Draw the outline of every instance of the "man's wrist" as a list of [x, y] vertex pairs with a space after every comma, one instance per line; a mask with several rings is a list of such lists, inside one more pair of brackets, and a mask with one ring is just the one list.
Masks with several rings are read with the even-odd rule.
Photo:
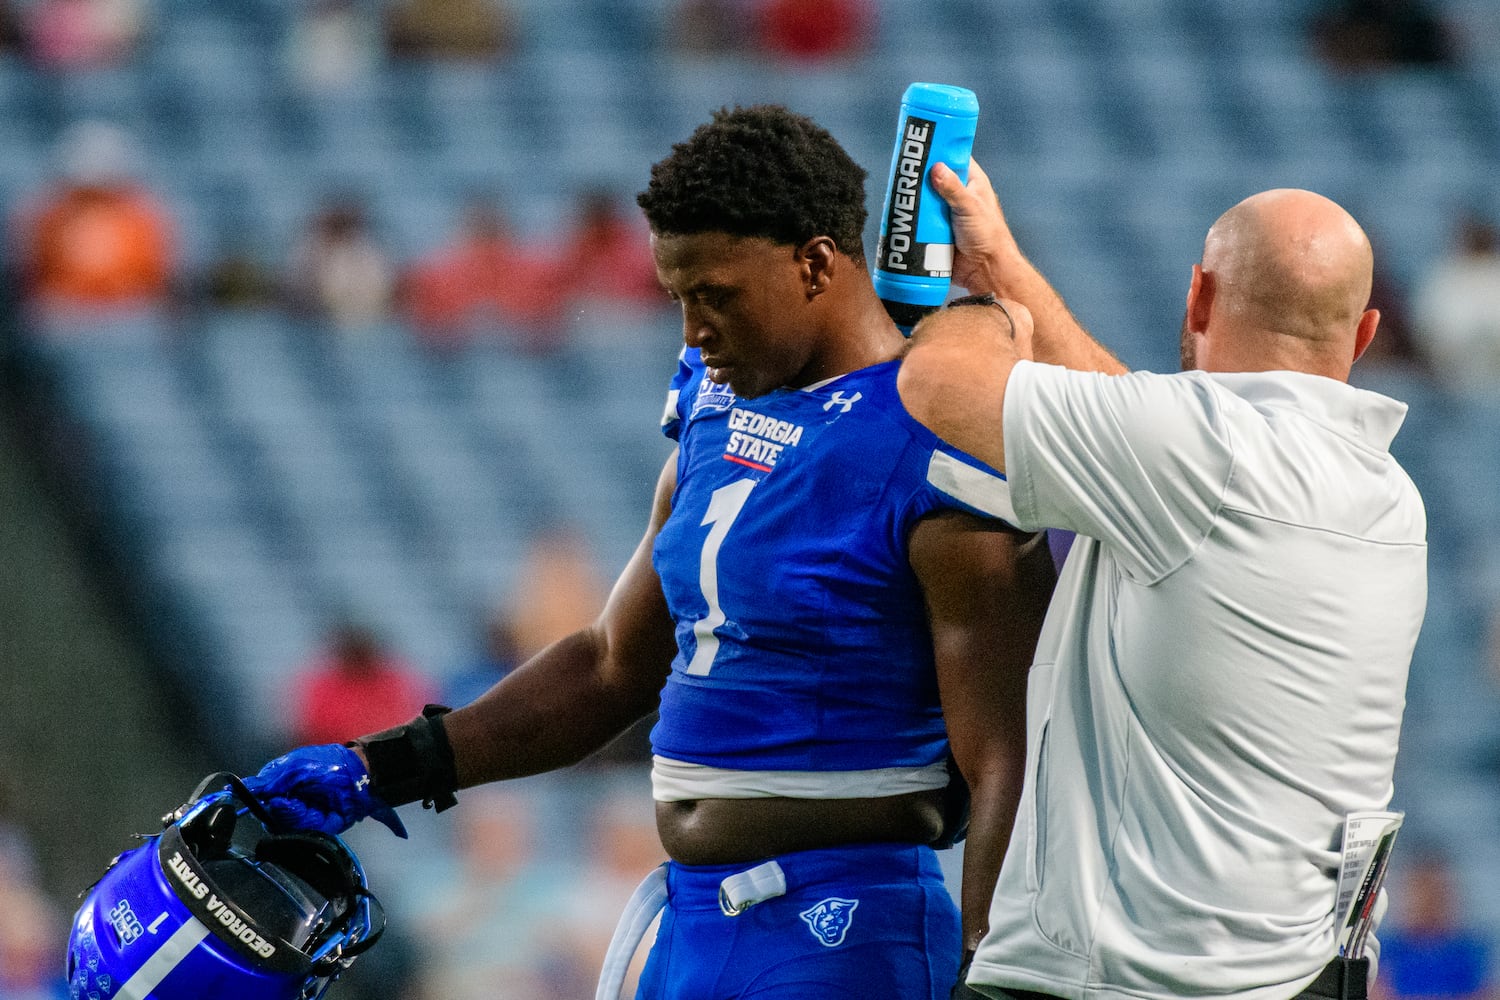
[[975, 307], [992, 307], [998, 310], [1004, 317], [1009, 325], [1010, 334], [1013, 339], [1016, 334], [1017, 330], [1014, 320], [1009, 311], [1004, 305], [993, 293], [985, 292], [965, 296], [948, 303], [947, 308]]
[[391, 807], [418, 801], [441, 812], [455, 805], [457, 786], [456, 765], [442, 719], [450, 710], [446, 706], [427, 705], [420, 716], [405, 725], [354, 740], [347, 745], [364, 761], [371, 780], [371, 792]]
[[1012, 244], [1010, 248], [994, 250], [977, 259], [971, 259], [971, 266], [965, 275], [964, 288], [975, 293], [989, 293], [1004, 297], [1007, 293], [1006, 282], [1001, 278], [1008, 273], [1018, 273], [1018, 268], [1026, 262], [1018, 246]]

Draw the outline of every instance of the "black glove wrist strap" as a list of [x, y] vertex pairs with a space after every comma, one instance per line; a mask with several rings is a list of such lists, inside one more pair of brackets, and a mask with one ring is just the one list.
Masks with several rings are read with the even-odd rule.
[[457, 785], [456, 766], [442, 717], [451, 710], [445, 706], [428, 704], [417, 718], [404, 725], [359, 738], [345, 745], [359, 747], [367, 758], [373, 794], [392, 807], [419, 801], [426, 807], [441, 812], [457, 804], [456, 795]]

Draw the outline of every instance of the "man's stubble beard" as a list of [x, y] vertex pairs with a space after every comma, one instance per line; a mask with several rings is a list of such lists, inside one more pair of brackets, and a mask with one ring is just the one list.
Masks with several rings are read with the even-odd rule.
[[1180, 332], [1180, 362], [1182, 371], [1191, 371], [1197, 368], [1195, 341], [1189, 330], [1187, 313], [1185, 310]]

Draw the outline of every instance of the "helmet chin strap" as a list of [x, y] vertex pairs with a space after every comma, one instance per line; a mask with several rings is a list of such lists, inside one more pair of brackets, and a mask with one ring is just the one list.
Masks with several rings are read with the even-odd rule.
[[248, 788], [240, 777], [228, 771], [212, 772], [202, 780], [185, 803], [162, 818], [163, 828], [177, 822], [211, 790], [215, 792], [229, 791], [268, 829], [273, 828], [273, 820], [270, 813]]

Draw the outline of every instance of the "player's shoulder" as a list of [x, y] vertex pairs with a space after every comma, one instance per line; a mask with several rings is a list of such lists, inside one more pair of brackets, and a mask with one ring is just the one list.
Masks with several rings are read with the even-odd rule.
[[852, 372], [823, 384], [817, 390], [824, 400], [823, 405], [828, 411], [845, 413], [858, 418], [860, 423], [885, 425], [877, 432], [887, 444], [909, 446], [928, 452], [938, 445], [938, 438], [906, 409], [897, 388], [897, 378], [900, 368], [900, 359], [894, 359]]
[[831, 415], [857, 414], [866, 418], [885, 416], [891, 414], [893, 403], [899, 410], [899, 397], [896, 392], [896, 376], [899, 369], [899, 361], [893, 360], [848, 372], [802, 387], [798, 392], [799, 396], [819, 406]]
[[853, 460], [888, 469], [897, 478], [913, 476], [920, 480], [935, 456], [941, 453], [963, 454], [945, 443], [907, 410], [897, 390], [896, 383], [900, 363], [898, 359], [854, 371], [803, 390], [806, 408], [816, 414], [818, 423], [827, 425], [832, 432], [825, 439], [848, 453]]
[[844, 386], [845, 397], [863, 391], [871, 405], [868, 411], [880, 425], [863, 428], [864, 446], [872, 454], [883, 451], [889, 458], [893, 492], [906, 492], [914, 510], [924, 514], [939, 508], [948, 508], [989, 521], [1009, 514], [1008, 502], [1000, 507], [988, 501], [976, 502], [975, 497], [1005, 488], [1005, 475], [979, 459], [946, 442], [918, 420], [906, 408], [897, 389], [899, 359], [856, 372]]

